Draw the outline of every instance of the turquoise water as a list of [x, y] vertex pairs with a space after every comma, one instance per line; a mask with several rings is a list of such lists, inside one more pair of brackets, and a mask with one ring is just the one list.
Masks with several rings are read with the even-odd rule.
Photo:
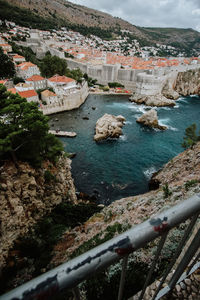
[[[183, 151], [182, 144], [185, 128], [195, 122], [198, 124], [200, 115], [200, 98], [196, 96], [190, 97], [181, 97], [174, 108], [157, 108], [158, 117], [161, 124], [168, 125], [168, 130], [164, 131], [153, 130], [142, 126], [136, 122], [137, 117], [149, 109], [143, 105], [137, 105], [130, 102], [127, 96], [110, 96], [90, 95], [85, 103], [77, 110], [62, 113], [52, 116], [50, 121], [50, 125], [54, 124], [53, 129], [57, 129], [77, 132], [77, 137], [73, 139], [65, 138], [61, 138], [67, 152], [76, 152], [76, 156], [72, 161], [72, 172], [77, 190], [97, 197], [99, 202], [107, 204], [117, 199], [146, 192], [148, 189], [148, 182], [152, 173], [159, 169], [170, 159]], [[115, 115], [122, 114], [127, 120], [123, 130], [124, 135], [115, 140], [109, 140], [99, 143], [94, 142], [93, 138], [96, 121], [105, 113], [109, 113]], [[90, 120], [83, 120], [82, 118], [88, 116]], [[56, 117], [59, 121], [54, 121]], [[94, 111], [92, 107], [96, 108]]]

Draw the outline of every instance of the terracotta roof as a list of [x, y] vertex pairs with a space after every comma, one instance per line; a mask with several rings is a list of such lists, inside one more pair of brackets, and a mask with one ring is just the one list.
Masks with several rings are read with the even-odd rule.
[[36, 65], [31, 63], [32, 62], [24, 62], [20, 64], [19, 63], [18, 67], [23, 70], [25, 70], [29, 68], [30, 67], [36, 67]]
[[7, 79], [3, 80], [0, 80], [0, 84], [4, 84], [3, 85], [7, 82]]
[[13, 58], [21, 58], [25, 59], [23, 56], [19, 55], [14, 55]]
[[17, 90], [15, 88], [11, 88], [6, 91], [13, 93], [14, 94], [18, 93], [17, 92]]
[[64, 76], [62, 76], [56, 75], [48, 79], [49, 81], [54, 82], [58, 82], [67, 83], [75, 81], [74, 79]]
[[34, 75], [26, 79], [26, 81], [39, 81], [44, 80], [46, 79], [39, 75]]
[[46, 97], [50, 97], [55, 96], [57, 95], [51, 91], [47, 90], [44, 91], [40, 93]]
[[37, 94], [35, 90], [30, 90], [26, 91], [18, 91], [18, 93], [21, 97], [25, 98], [29, 98], [32, 97], [37, 96]]

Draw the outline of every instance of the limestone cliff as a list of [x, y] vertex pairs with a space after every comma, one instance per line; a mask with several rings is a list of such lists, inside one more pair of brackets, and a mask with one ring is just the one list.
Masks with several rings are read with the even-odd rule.
[[184, 96], [196, 94], [199, 94], [200, 90], [200, 69], [195, 69], [193, 70], [189, 70], [185, 72], [179, 72], [177, 76], [176, 80], [174, 84], [174, 90], [180, 94], [180, 95]]
[[77, 202], [74, 184], [71, 175], [70, 168], [71, 161], [67, 158], [61, 157], [55, 165], [49, 162], [44, 162], [41, 168], [35, 169], [27, 163], [22, 162], [18, 162], [17, 167], [13, 162], [7, 161], [0, 169], [0, 203], [1, 207], [0, 214], [0, 268], [5, 264], [5, 260], [9, 249], [18, 237], [27, 233], [30, 226], [34, 224], [44, 215], [49, 212], [64, 199], [70, 200], [73, 202]]
[[[85, 251], [88, 250], [88, 244], [92, 249], [96, 244], [96, 240], [103, 240], [108, 230], [115, 228], [120, 228], [120, 231], [126, 230], [128, 226], [133, 226], [142, 222], [162, 210], [167, 209], [171, 206], [195, 194], [200, 192], [200, 142], [192, 149], [188, 149], [167, 163], [164, 167], [154, 178], [159, 184], [158, 189], [149, 192], [145, 194], [121, 199], [104, 208], [100, 213], [96, 214], [92, 217], [83, 225], [65, 233], [62, 240], [60, 242], [54, 249], [54, 257], [52, 261], [52, 266], [58, 265], [68, 259], [72, 256], [80, 254], [80, 249]], [[141, 260], [148, 262], [152, 257], [146, 255], [145, 249], [142, 254]], [[168, 192], [163, 188], [167, 186]], [[115, 235], [119, 233], [116, 229]]]

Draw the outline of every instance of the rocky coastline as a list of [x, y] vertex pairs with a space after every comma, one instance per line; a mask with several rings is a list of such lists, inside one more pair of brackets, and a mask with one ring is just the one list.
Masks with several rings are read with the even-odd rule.
[[[80, 249], [84, 249], [84, 245], [91, 243], [91, 248], [95, 246], [95, 237], [99, 237], [103, 239], [106, 231], [108, 228], [116, 226], [120, 227], [121, 226], [124, 231], [130, 226], [138, 224], [151, 217], [162, 210], [166, 209], [191, 196], [200, 192], [200, 142], [193, 147], [193, 149], [188, 149], [171, 160], [158, 172], [154, 175], [151, 182], [153, 190], [141, 195], [121, 199], [114, 202], [105, 208], [99, 213], [94, 215], [86, 222], [79, 227], [77, 227], [70, 231], [66, 232], [60, 242], [54, 247], [53, 258], [51, 262], [51, 266], [56, 266], [61, 263], [81, 253]], [[73, 242], [70, 246], [62, 248], [60, 246], [64, 244], [73, 235]], [[151, 257], [145, 257], [145, 256], [140, 259], [151, 261]], [[116, 231], [113, 235], [116, 235], [120, 232]], [[168, 192], [166, 192], [166, 186]]]

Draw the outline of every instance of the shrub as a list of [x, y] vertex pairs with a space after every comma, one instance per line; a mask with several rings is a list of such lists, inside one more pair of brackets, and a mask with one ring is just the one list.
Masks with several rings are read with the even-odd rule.
[[166, 184], [163, 186], [164, 198], [168, 198], [172, 193], [169, 189], [168, 184]]
[[191, 187], [197, 184], [198, 182], [198, 180], [194, 180], [196, 179], [188, 181], [185, 183], [185, 190], [188, 191], [190, 187]]

